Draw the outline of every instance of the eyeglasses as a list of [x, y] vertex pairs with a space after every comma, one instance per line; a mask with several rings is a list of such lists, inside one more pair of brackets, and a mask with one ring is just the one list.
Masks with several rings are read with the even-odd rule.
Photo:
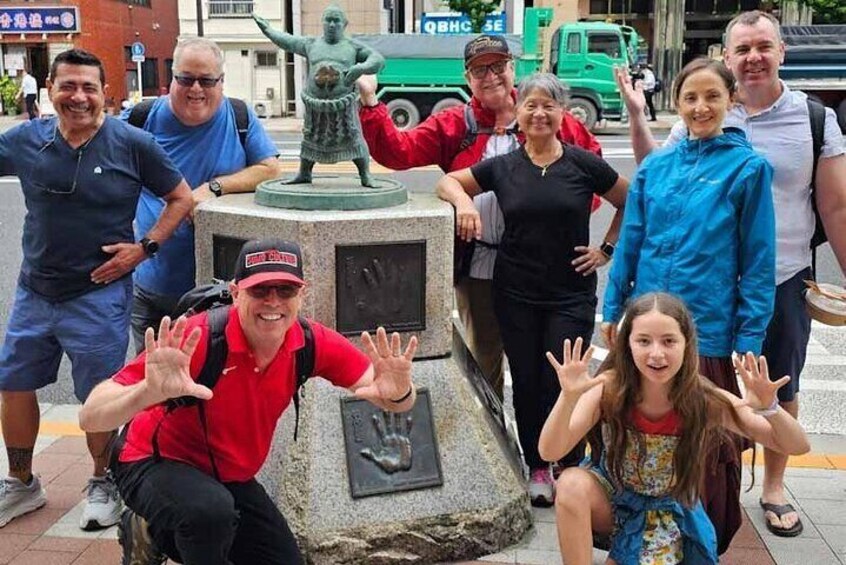
[[195, 77], [188, 75], [174, 75], [173, 77], [180, 86], [192, 88], [195, 82], [199, 82], [200, 86], [205, 89], [212, 88], [218, 84], [219, 82], [223, 80], [224, 74], [216, 78], [204, 77]]
[[299, 294], [301, 287], [292, 285], [258, 285], [245, 289], [247, 294], [254, 299], [265, 299], [269, 297], [271, 291], [275, 291], [276, 295], [281, 299], [291, 299]]
[[[33, 171], [30, 175], [32, 184], [45, 192], [49, 194], [62, 195], [71, 195], [75, 193], [77, 186], [80, 168], [84, 153], [88, 145], [94, 137], [94, 135], [76, 149], [76, 164], [71, 184], [67, 186], [67, 176], [56, 177], [48, 179], [43, 177], [50, 174], [48, 170], [41, 171], [42, 167]], [[52, 138], [47, 141], [39, 150], [36, 155], [36, 163], [44, 164], [42, 156], [48, 149], [55, 147], [58, 126], [55, 127]]]
[[490, 71], [497, 75], [499, 75], [505, 72], [509, 59], [503, 59], [487, 65], [479, 65], [468, 68], [468, 72], [476, 79], [483, 79], [488, 73]]

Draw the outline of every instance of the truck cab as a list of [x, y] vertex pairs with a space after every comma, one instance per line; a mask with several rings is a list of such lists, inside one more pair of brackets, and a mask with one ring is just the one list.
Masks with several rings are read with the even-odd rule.
[[616, 120], [623, 119], [624, 106], [613, 76], [613, 66], [632, 67], [635, 61], [638, 38], [634, 28], [599, 22], [579, 22], [561, 25], [552, 36], [550, 58], [550, 71], [570, 86], [571, 112], [590, 127], [602, 118]]

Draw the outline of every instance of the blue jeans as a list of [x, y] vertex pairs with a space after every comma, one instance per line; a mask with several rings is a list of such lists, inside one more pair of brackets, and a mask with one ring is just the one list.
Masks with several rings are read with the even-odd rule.
[[34, 391], [56, 381], [62, 353], [66, 353], [71, 362], [75, 396], [83, 403], [94, 386], [116, 373], [125, 364], [128, 341], [128, 331], [133, 280], [128, 276], [104, 287], [69, 300], [56, 303], [50, 302], [19, 284], [16, 290], [14, 304], [9, 318], [5, 341], [0, 357], [0, 391]]

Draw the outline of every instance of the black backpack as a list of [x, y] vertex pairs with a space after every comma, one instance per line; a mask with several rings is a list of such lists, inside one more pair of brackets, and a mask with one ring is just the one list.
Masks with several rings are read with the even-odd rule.
[[[246, 141], [249, 125], [249, 115], [246, 103], [242, 100], [237, 98], [227, 98], [234, 112], [236, 126], [242, 147], [246, 150]], [[143, 129], [154, 102], [155, 100], [148, 99], [136, 104], [131, 110], [128, 119], [128, 123], [138, 128]]]
[[825, 107], [821, 104], [808, 98], [807, 103], [809, 114], [809, 121], [812, 135], [813, 161], [812, 176], [810, 185], [811, 195], [811, 202], [815, 217], [815, 230], [811, 240], [812, 258], [812, 276], [816, 279], [816, 248], [828, 240], [817, 206], [815, 193], [816, 189], [815, 185], [817, 166], [824, 141], [825, 117]]
[[[222, 373], [228, 353], [228, 345], [225, 338], [225, 330], [232, 302], [227, 283], [203, 285], [195, 288], [181, 297], [173, 313], [174, 318], [183, 315], [190, 316], [207, 310], [209, 329], [205, 362], [195, 382], [211, 389], [216, 385]], [[296, 352], [295, 363], [296, 384], [293, 398], [295, 413], [294, 441], [298, 434], [299, 401], [303, 385], [313, 376], [315, 361], [315, 341], [310, 323], [304, 316], [299, 316], [298, 320], [304, 332], [304, 346]], [[204, 402], [195, 397], [185, 396], [166, 401], [166, 415], [179, 408], [196, 405], [205, 438], [211, 464], [215, 478], [219, 477], [214, 457], [209, 444]], [[159, 429], [164, 418], [161, 419], [154, 432], [152, 438], [152, 445], [155, 457], [160, 458], [157, 438]]]

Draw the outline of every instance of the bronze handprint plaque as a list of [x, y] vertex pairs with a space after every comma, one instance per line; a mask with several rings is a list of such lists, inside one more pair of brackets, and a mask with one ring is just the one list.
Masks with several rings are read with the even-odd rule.
[[426, 272], [425, 267], [426, 241], [413, 241], [368, 245], [341, 245], [336, 247], [336, 330], [345, 335], [357, 335], [364, 331], [375, 331], [378, 326], [382, 326], [389, 332], [425, 331]]
[[440, 458], [434, 428], [429, 393], [424, 387], [417, 391], [417, 400], [413, 409], [405, 413], [392, 413], [384, 411], [366, 401], [350, 397], [341, 399], [341, 407], [348, 475], [351, 493], [354, 498], [439, 486], [443, 484]]

